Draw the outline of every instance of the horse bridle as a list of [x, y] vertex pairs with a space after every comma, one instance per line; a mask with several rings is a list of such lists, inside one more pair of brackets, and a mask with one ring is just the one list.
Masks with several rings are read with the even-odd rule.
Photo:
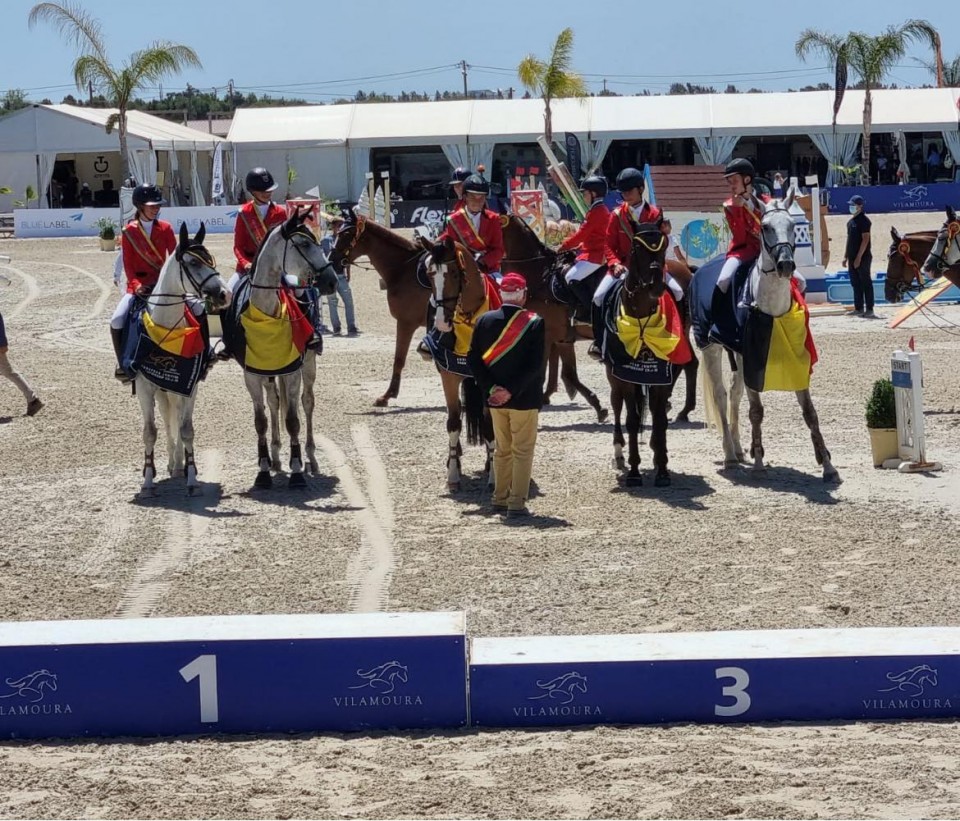
[[[769, 214], [780, 212], [785, 212], [789, 215], [789, 211], [778, 203], [775, 203], [769, 210], [765, 212], [761, 221], [760, 241], [763, 249], [771, 259], [775, 262], [777, 253], [783, 248], [790, 248], [792, 255], [795, 251], [795, 241], [787, 241], [776, 243], [772, 247], [767, 244], [762, 228], [763, 219]], [[771, 270], [764, 270], [761, 264], [760, 271], [764, 274], [772, 274], [777, 273], [776, 267]]]
[[913, 275], [908, 282], [899, 281], [896, 284], [897, 293], [901, 295], [907, 292], [911, 289], [913, 280], [916, 280], [918, 290], [922, 288], [924, 283], [924, 279], [921, 266], [917, 261], [912, 258], [910, 242], [903, 236], [898, 242], [894, 243], [888, 256], [889, 259], [898, 254], [902, 257], [907, 267], [913, 270]]
[[[282, 224], [280, 232], [281, 236], [284, 241], [284, 249], [282, 261], [282, 270], [286, 271], [287, 254], [291, 243], [313, 274], [312, 279], [329, 268], [333, 268], [336, 274], [336, 269], [329, 257], [323, 266], [316, 267], [293, 240], [295, 236], [304, 236], [314, 245], [320, 245], [312, 232], [302, 224], [290, 231], [286, 230], [286, 224]], [[250, 287], [255, 289], [276, 290], [277, 286], [259, 285], [253, 282], [251, 276]], [[281, 276], [280, 287], [288, 287]]]
[[[216, 258], [202, 245], [193, 245], [177, 253], [177, 259], [180, 270], [181, 285], [183, 285], [184, 274], [195, 289], [198, 296], [203, 297], [203, 288], [209, 280], [220, 276], [216, 268]], [[184, 263], [184, 256], [190, 256], [197, 260], [205, 266], [211, 269], [211, 273], [198, 282], [190, 270]]]
[[[657, 276], [654, 272], [649, 282], [639, 276], [640, 262], [638, 255], [640, 245], [650, 253], [654, 255], [663, 250], [667, 237], [657, 229], [659, 237], [655, 245], [647, 241], [640, 232], [634, 234], [631, 250], [638, 273], [639, 284], [637, 288], [631, 289], [628, 285], [629, 274], [624, 276], [623, 288], [628, 296], [632, 297], [643, 287], [649, 288], [657, 282]], [[654, 271], [653, 267], [647, 266], [650, 272]]]
[[937, 255], [932, 248], [928, 258], [934, 260], [936, 273], [939, 274], [944, 270], [950, 267], [945, 258], [951, 244], [956, 244], [960, 251], [960, 220], [955, 219], [945, 223], [938, 233], [934, 249], [941, 240], [944, 240], [943, 252]]

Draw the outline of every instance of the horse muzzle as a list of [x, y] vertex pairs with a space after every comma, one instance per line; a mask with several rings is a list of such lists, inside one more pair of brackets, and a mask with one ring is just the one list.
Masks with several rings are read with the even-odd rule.
[[788, 277], [792, 276], [796, 269], [796, 263], [792, 256], [787, 257], [781, 257], [776, 264], [776, 269], [779, 276], [784, 277]]
[[231, 299], [231, 292], [225, 288], [221, 288], [207, 295], [207, 297], [211, 305], [214, 310], [221, 310], [229, 306]]

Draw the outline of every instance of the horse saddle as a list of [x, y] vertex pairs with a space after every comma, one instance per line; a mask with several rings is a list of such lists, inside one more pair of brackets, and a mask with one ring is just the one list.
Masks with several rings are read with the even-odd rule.
[[[566, 282], [565, 277], [566, 266], [558, 266], [551, 271], [549, 282], [550, 295], [557, 302], [572, 307], [576, 321], [590, 324], [589, 305], [583, 304], [588, 293], [591, 298], [607, 271], [607, 267], [604, 265], [587, 277], [572, 286]], [[580, 296], [576, 291], [580, 290]]]
[[750, 274], [754, 261], [748, 261], [741, 264], [726, 295], [716, 287], [725, 257], [716, 257], [699, 268], [694, 275], [688, 293], [689, 307], [695, 342], [701, 350], [714, 342], [736, 353], [743, 353], [743, 334], [752, 298], [748, 291]]

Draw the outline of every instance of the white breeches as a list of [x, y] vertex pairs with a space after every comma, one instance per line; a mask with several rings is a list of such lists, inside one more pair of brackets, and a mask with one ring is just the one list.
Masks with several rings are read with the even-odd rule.
[[134, 294], [126, 293], [120, 299], [110, 321], [110, 327], [114, 329], [119, 330], [123, 328], [132, 302], [134, 298]]
[[683, 297], [683, 292], [682, 288], [675, 278], [668, 272], [665, 272], [664, 276], [666, 285], [669, 288], [675, 299], [678, 303]]
[[[608, 273], [602, 280], [595, 292], [593, 300], [594, 304], [598, 306], [602, 306], [605, 296], [619, 278]], [[674, 296], [675, 300], [680, 301], [683, 297], [683, 292], [681, 287], [671, 274], [665, 272], [664, 276], [666, 284]]]
[[579, 260], [569, 267], [565, 273], [565, 281], [568, 283], [584, 280], [602, 266], [602, 263], [593, 263], [586, 260]]
[[729, 284], [736, 274], [741, 264], [741, 260], [735, 257], [727, 257], [723, 265], [718, 280], [717, 285], [724, 294], [729, 288]]

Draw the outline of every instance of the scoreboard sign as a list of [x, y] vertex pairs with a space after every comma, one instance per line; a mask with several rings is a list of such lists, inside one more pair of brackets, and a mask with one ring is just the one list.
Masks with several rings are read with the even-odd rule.
[[401, 613], [387, 614], [251, 616], [11, 623], [0, 624], [0, 738], [191, 734], [454, 727], [465, 726], [467, 719], [465, 637], [463, 613]]

